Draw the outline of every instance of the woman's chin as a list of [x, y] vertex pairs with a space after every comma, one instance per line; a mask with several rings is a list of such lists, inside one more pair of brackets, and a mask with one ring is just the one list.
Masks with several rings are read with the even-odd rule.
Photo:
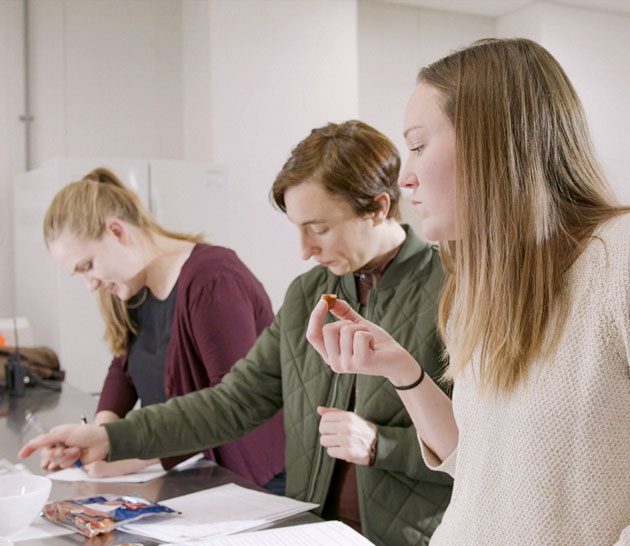
[[331, 265], [326, 268], [331, 272], [329, 273], [331, 273], [337, 276], [342, 276], [351, 271], [349, 269], [348, 267], [344, 267], [334, 264], [336, 265]]
[[452, 232], [454, 231], [444, 227], [431, 222], [430, 220], [423, 220], [421, 225], [422, 227], [422, 236], [427, 240], [433, 242], [455, 240], [456, 238]]

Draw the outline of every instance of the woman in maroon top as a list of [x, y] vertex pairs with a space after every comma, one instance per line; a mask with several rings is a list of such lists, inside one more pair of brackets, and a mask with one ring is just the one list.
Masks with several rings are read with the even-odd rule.
[[[236, 361], [244, 356], [273, 317], [270, 301], [262, 285], [231, 250], [202, 243], [200, 237], [167, 231], [147, 212], [136, 195], [107, 169], [96, 169], [80, 181], [67, 185], [55, 197], [44, 220], [44, 234], [48, 248], [59, 266], [84, 278], [90, 291], [98, 291], [100, 309], [105, 321], [105, 339], [114, 357], [102, 390], [95, 421], [99, 424], [122, 418], [139, 401], [144, 406], [218, 384]], [[282, 417], [279, 411], [272, 419], [240, 439], [204, 453], [207, 457], [260, 485], [264, 485], [281, 472], [284, 466], [284, 441]], [[157, 461], [127, 460], [114, 463], [94, 463], [86, 468], [90, 475], [103, 477], [135, 472]], [[43, 451], [42, 468], [56, 470], [51, 451]], [[168, 469], [186, 457], [160, 461]]]

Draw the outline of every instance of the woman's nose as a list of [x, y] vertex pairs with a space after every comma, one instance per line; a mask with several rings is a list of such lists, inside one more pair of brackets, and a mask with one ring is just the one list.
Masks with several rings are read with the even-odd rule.
[[98, 279], [94, 278], [86, 278], [86, 284], [89, 291], [92, 292], [96, 291], [99, 287], [101, 283]]
[[300, 237], [301, 256], [303, 260], [307, 260], [314, 255], [318, 253], [317, 248], [311, 244], [309, 237], [305, 234], [301, 234]]
[[404, 169], [401, 173], [399, 177], [398, 183], [401, 188], [413, 189], [418, 188], [419, 182], [415, 174], [412, 171]]

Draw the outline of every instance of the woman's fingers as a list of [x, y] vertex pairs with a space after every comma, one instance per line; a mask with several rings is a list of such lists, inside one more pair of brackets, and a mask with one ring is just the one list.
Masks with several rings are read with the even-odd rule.
[[340, 344], [340, 337], [342, 329], [347, 326], [351, 326], [353, 324], [348, 321], [337, 321], [323, 326], [322, 332], [325, 349], [327, 356], [327, 361], [334, 371], [339, 371], [341, 347]]
[[31, 455], [39, 449], [46, 448], [54, 445], [55, 442], [53, 442], [50, 436], [50, 433], [46, 433], [38, 436], [24, 445], [20, 451], [19, 450], [18, 457], [21, 459], [25, 459]]
[[351, 323], [342, 326], [340, 330], [340, 366], [344, 371], [352, 373], [361, 370], [363, 363], [357, 359], [357, 355], [355, 351], [356, 337], [366, 335], [372, 337], [364, 325]]
[[326, 362], [328, 362], [328, 356], [325, 347], [323, 333], [324, 322], [328, 312], [328, 305], [326, 301], [320, 300], [311, 313], [308, 324], [306, 333], [306, 337], [309, 342]]
[[355, 332], [365, 330], [365, 327], [356, 324], [346, 320], [343, 320], [328, 324], [323, 327], [323, 336], [325, 349], [328, 356], [328, 363], [334, 371], [343, 373], [349, 371], [352, 367], [351, 361], [352, 355], [352, 338]]
[[334, 305], [330, 310], [333, 315], [341, 320], [347, 320], [357, 324], [363, 322], [365, 319], [357, 312], [344, 300], [336, 299]]
[[19, 458], [26, 458], [39, 449], [49, 448], [50, 461], [64, 467], [69, 466], [84, 455], [89, 460], [84, 460], [87, 463], [104, 458], [108, 450], [108, 439], [104, 428], [96, 425], [61, 425], [44, 434], [40, 435], [29, 442], [18, 453]]
[[56, 470], [62, 468], [67, 468], [73, 465], [76, 461], [80, 459], [81, 453], [80, 449], [76, 448], [68, 448], [64, 446], [58, 446], [49, 449], [49, 453], [47, 469], [50, 470]]
[[365, 365], [372, 361], [374, 350], [374, 337], [370, 332], [364, 331], [359, 331], [353, 338], [353, 353], [357, 361]]
[[[333, 307], [329, 310], [329, 303], [324, 300], [320, 300], [313, 310], [310, 317], [306, 335], [307, 339], [333, 371], [339, 373], [375, 373], [369, 367], [374, 359], [374, 348], [377, 342], [381, 343], [392, 338], [383, 330], [366, 320], [345, 301], [337, 299], [332, 302]], [[326, 317], [329, 311], [340, 320], [331, 323], [325, 324]]]

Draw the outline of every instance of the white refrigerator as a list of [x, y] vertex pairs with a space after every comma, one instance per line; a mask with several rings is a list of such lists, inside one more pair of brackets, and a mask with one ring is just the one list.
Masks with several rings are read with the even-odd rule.
[[27, 317], [32, 326], [35, 345], [47, 345], [57, 352], [69, 383], [87, 392], [98, 392], [102, 385], [111, 357], [103, 340], [103, 326], [94, 294], [89, 294], [82, 279], [73, 277], [56, 267], [45, 246], [42, 233], [43, 217], [55, 193], [67, 183], [78, 180], [92, 169], [102, 166], [112, 170], [138, 193], [162, 225], [175, 230], [194, 233], [203, 232], [210, 242], [234, 248], [238, 241], [230, 240], [234, 233], [231, 225], [235, 201], [231, 195], [222, 169], [211, 164], [169, 160], [107, 158], [57, 158], [37, 169], [18, 175], [14, 181], [15, 309], [17, 315]]

